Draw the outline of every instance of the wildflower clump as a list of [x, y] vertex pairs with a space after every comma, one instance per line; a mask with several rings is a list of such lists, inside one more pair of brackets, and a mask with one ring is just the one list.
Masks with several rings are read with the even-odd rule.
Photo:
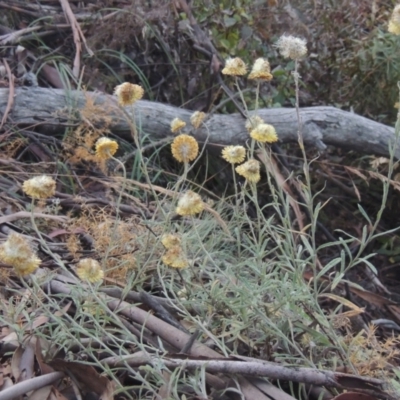
[[388, 31], [396, 35], [400, 35], [400, 4], [396, 6], [393, 11], [391, 17], [389, 21], [388, 27]]
[[256, 128], [250, 131], [250, 135], [254, 140], [265, 143], [272, 143], [277, 141], [278, 139], [275, 128], [271, 125], [269, 124], [264, 123], [256, 125]]
[[181, 240], [177, 235], [171, 234], [166, 234], [162, 236], [161, 242], [167, 250], [175, 246], [179, 246], [181, 244]]
[[174, 133], [175, 133], [182, 129], [186, 126], [186, 122], [178, 118], [174, 118], [171, 122], [171, 132]]
[[197, 142], [195, 138], [191, 136], [185, 134], [181, 134], [174, 139], [171, 145], [171, 150], [173, 156], [177, 161], [187, 163], [194, 160], [197, 156], [199, 151], [199, 147]]
[[25, 193], [34, 199], [46, 199], [50, 197], [54, 196], [56, 188], [56, 183], [52, 177], [45, 175], [35, 177], [28, 180], [24, 181], [22, 189]]
[[236, 164], [240, 163], [244, 161], [246, 156], [246, 151], [244, 147], [242, 146], [226, 146], [222, 151], [222, 156], [227, 162], [232, 164]]
[[197, 111], [193, 113], [190, 118], [191, 123], [195, 129], [198, 129], [205, 118], [206, 116], [207, 115], [203, 112]]
[[200, 196], [196, 193], [190, 190], [189, 190], [181, 196], [178, 202], [176, 209], [176, 213], [182, 216], [188, 216], [197, 214], [204, 210], [204, 204]]
[[140, 86], [136, 84], [132, 84], [127, 82], [125, 82], [115, 87], [114, 94], [117, 96], [118, 102], [121, 106], [126, 106], [131, 105], [142, 98], [144, 94], [144, 89]]
[[247, 67], [243, 60], [238, 57], [234, 57], [236, 58], [227, 58], [225, 66], [222, 71], [222, 74], [226, 75], [235, 76], [244, 76], [247, 72]]
[[181, 247], [179, 246], [174, 246], [169, 249], [168, 250], [162, 258], [163, 263], [170, 267], [179, 269], [186, 268], [189, 264], [187, 259]]
[[262, 58], [258, 58], [255, 62], [250, 73], [248, 77], [248, 79], [252, 80], [267, 81], [271, 81], [273, 77], [271, 73], [270, 66], [269, 62], [266, 59]]
[[284, 35], [279, 38], [277, 45], [280, 52], [283, 57], [292, 59], [293, 60], [298, 60], [304, 57], [307, 53], [306, 40], [301, 38], [288, 35]]
[[261, 178], [260, 171], [260, 164], [257, 160], [251, 159], [246, 162], [240, 165], [235, 169], [238, 174], [242, 176], [248, 181], [253, 183], [257, 183]]
[[7, 239], [0, 247], [0, 260], [5, 263], [12, 265], [19, 276], [25, 276], [32, 273], [39, 267], [41, 260], [36, 256], [29, 243], [22, 235], [14, 232], [9, 234]]
[[96, 148], [96, 156], [101, 159], [105, 160], [111, 158], [116, 152], [118, 148], [119, 147], [117, 142], [108, 138], [103, 137], [103, 138], [98, 139], [95, 146]]
[[90, 258], [86, 258], [79, 261], [77, 265], [76, 272], [79, 278], [84, 281], [88, 281], [92, 283], [96, 283], [102, 280], [104, 276], [104, 272], [101, 267], [98, 261]]

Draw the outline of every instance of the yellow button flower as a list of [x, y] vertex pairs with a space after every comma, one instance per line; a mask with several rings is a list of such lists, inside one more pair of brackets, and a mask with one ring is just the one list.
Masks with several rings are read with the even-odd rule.
[[29, 243], [25, 237], [17, 233], [11, 232], [7, 239], [0, 247], [0, 260], [4, 263], [12, 265], [19, 276], [25, 276], [34, 272], [39, 266], [41, 261], [33, 251]]
[[96, 156], [101, 159], [105, 160], [111, 158], [116, 152], [118, 148], [119, 147], [117, 142], [108, 138], [104, 137], [99, 139], [98, 139], [95, 146], [96, 148]]
[[162, 236], [161, 242], [167, 250], [175, 246], [179, 246], [181, 242], [181, 239], [176, 235], [170, 234], [166, 234]]
[[92, 283], [96, 283], [102, 280], [104, 276], [104, 272], [101, 267], [98, 261], [90, 258], [86, 258], [79, 261], [77, 265], [76, 272], [79, 278], [84, 281], [88, 281]]
[[273, 77], [270, 70], [270, 65], [268, 61], [266, 59], [262, 58], [258, 58], [255, 62], [252, 69], [250, 75], [249, 73], [248, 79], [253, 80], [267, 81], [271, 81]]
[[238, 57], [234, 57], [236, 58], [227, 58], [225, 66], [222, 71], [222, 74], [226, 75], [235, 76], [243, 76], [247, 73], [247, 69], [246, 65], [242, 59]]
[[273, 143], [277, 141], [278, 139], [275, 129], [272, 125], [263, 123], [263, 124], [256, 125], [258, 126], [250, 132], [250, 135], [254, 140], [265, 143]]
[[179, 246], [173, 246], [168, 250], [162, 258], [163, 263], [167, 265], [168, 266], [179, 269], [186, 268], [189, 264], [183, 251], [181, 247]]
[[178, 132], [186, 126], [186, 122], [178, 118], [174, 118], [171, 122], [171, 132], [174, 133]]
[[205, 118], [206, 116], [207, 115], [203, 112], [197, 111], [193, 113], [190, 118], [191, 123], [195, 129], [198, 129]]
[[189, 190], [184, 194], [180, 198], [176, 209], [176, 213], [182, 216], [186, 216], [193, 215], [200, 213], [204, 208], [204, 204], [199, 194]]
[[54, 196], [56, 188], [56, 183], [52, 177], [45, 175], [35, 177], [25, 181], [23, 184], [22, 188], [25, 193], [31, 197], [35, 199], [46, 199], [50, 197]]
[[171, 150], [173, 156], [177, 161], [187, 163], [193, 160], [197, 157], [199, 151], [199, 147], [197, 142], [195, 138], [191, 136], [185, 134], [181, 134], [174, 139], [171, 145]]
[[240, 175], [244, 177], [248, 181], [253, 183], [257, 183], [261, 178], [260, 171], [260, 164], [257, 160], [251, 159], [237, 167], [236, 168], [236, 172]]
[[240, 163], [244, 161], [246, 156], [246, 149], [242, 146], [226, 146], [222, 151], [222, 156], [228, 163], [235, 164]]
[[132, 84], [127, 82], [125, 82], [115, 87], [114, 94], [117, 96], [118, 102], [121, 106], [127, 106], [133, 104], [142, 98], [144, 94], [144, 89], [140, 86], [136, 84]]

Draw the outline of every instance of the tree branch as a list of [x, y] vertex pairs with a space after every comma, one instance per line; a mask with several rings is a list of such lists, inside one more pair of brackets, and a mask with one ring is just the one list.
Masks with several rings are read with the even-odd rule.
[[[16, 89], [13, 108], [7, 120], [8, 126], [15, 126], [19, 127], [34, 126], [41, 132], [47, 134], [54, 134], [67, 125], [79, 124], [80, 120], [78, 110], [82, 110], [88, 97], [93, 98], [95, 103], [104, 107], [103, 114], [112, 117], [110, 130], [121, 137], [130, 140], [131, 136], [129, 126], [119, 110], [114, 97], [109, 95], [93, 92], [66, 91], [59, 89], [33, 88], [20, 87]], [[328, 144], [364, 153], [385, 156], [389, 155], [389, 144], [394, 141], [394, 128], [385, 125], [346, 111], [331, 107], [315, 107], [303, 108], [300, 112], [303, 124], [303, 134], [305, 145], [316, 146], [322, 151]], [[140, 131], [148, 135], [152, 139], [158, 140], [170, 135], [170, 123], [173, 118], [178, 117], [185, 121], [190, 128], [191, 111], [155, 102], [139, 101], [131, 108], [125, 109], [129, 114], [133, 114]], [[245, 121], [241, 115], [237, 114], [226, 115], [214, 114], [207, 119], [204, 126], [192, 133], [202, 143], [208, 138], [208, 143], [221, 146], [232, 144], [243, 144], [250, 138], [244, 126]], [[281, 143], [297, 142], [297, 121], [295, 109], [285, 108], [260, 109], [258, 113], [267, 123], [274, 125]], [[8, 95], [8, 89], [0, 88], [0, 114], [6, 111]], [[396, 149], [395, 157], [400, 159], [400, 149]]]

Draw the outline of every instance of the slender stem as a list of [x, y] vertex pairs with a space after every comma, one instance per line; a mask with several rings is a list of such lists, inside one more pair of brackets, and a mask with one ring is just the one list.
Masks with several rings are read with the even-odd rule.
[[255, 114], [256, 116], [259, 108], [259, 99], [260, 85], [260, 81], [257, 81], [256, 93], [255, 106], [255, 110], [256, 112]]
[[246, 116], [248, 119], [249, 114], [248, 110], [247, 105], [244, 98], [243, 93], [240, 87], [239, 82], [237, 77], [235, 77], [235, 84], [238, 90], [239, 96], [242, 102], [243, 106], [245, 110]]
[[127, 176], [126, 175], [126, 169], [124, 163], [119, 160], [119, 159], [112, 157], [111, 157], [113, 160], [119, 164], [123, 172], [123, 178], [121, 187], [117, 201], [116, 206], [116, 217], [118, 218], [120, 210], [120, 206], [122, 199], [122, 193], [124, 193], [125, 189]]
[[236, 207], [238, 204], [239, 200], [238, 195], [238, 191], [236, 177], [235, 166], [232, 162], [231, 166], [232, 168], [232, 173], [234, 185], [235, 193], [235, 197]]
[[109, 157], [113, 160], [118, 163], [121, 168], [123, 172], [123, 178], [116, 205], [116, 215], [113, 229], [111, 233], [111, 239], [108, 245], [104, 255], [103, 264], [103, 268], [105, 268], [106, 264], [106, 260], [107, 260], [112, 247], [113, 247], [113, 240], [115, 236], [119, 222], [120, 207], [122, 199], [122, 195], [124, 192], [126, 184], [126, 170], [125, 165], [121, 161], [114, 157]]
[[[306, 201], [306, 205], [309, 211], [311, 220], [311, 228], [310, 237], [312, 245], [313, 250], [312, 257], [312, 265], [314, 276], [316, 276], [317, 272], [317, 262], [316, 239], [315, 241], [316, 233], [316, 225], [314, 221], [313, 197], [311, 191], [311, 180], [309, 172], [309, 162], [308, 162], [304, 144], [302, 128], [302, 121], [300, 113], [299, 94], [299, 85], [300, 75], [298, 71], [299, 67], [299, 60], [295, 59], [295, 68], [292, 73], [294, 78], [295, 86], [295, 106], [297, 118], [298, 126], [298, 141], [303, 157], [303, 171], [306, 182], [304, 190], [309, 192], [305, 197]], [[316, 279], [313, 280], [314, 288], [314, 295], [318, 297], [318, 283]]]

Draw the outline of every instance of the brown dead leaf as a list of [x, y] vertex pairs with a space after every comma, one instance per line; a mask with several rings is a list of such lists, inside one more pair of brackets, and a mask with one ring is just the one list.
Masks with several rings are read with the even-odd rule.
[[42, 374], [47, 374], [54, 371], [53, 370], [53, 369], [44, 362], [42, 352], [42, 347], [41, 340], [45, 340], [37, 338], [39, 339], [36, 341], [35, 354], [36, 360], [39, 366], [39, 368]]
[[86, 365], [76, 362], [70, 362], [59, 359], [55, 359], [48, 363], [55, 371], [63, 372], [69, 375], [73, 375], [77, 382], [81, 384], [81, 389], [87, 392], [94, 392], [100, 396], [100, 400], [113, 400], [114, 383], [104, 376], [101, 376], [92, 366]]
[[390, 305], [398, 305], [398, 304], [378, 294], [364, 290], [360, 290], [356, 288], [352, 287], [350, 287], [351, 292], [353, 292], [364, 300], [372, 304], [377, 305], [380, 307], [382, 307]]
[[53, 387], [51, 392], [50, 395], [47, 400], [68, 400], [67, 396], [66, 398], [61, 392], [60, 393], [57, 389]]
[[164, 370], [162, 373], [162, 376], [164, 380], [164, 382], [158, 391], [158, 395], [160, 399], [166, 399], [170, 398], [171, 386], [171, 373], [167, 371]]
[[36, 344], [36, 337], [32, 336], [24, 343], [24, 350], [21, 356], [19, 367], [21, 372], [20, 380], [26, 380], [31, 379], [34, 375], [35, 352]]
[[28, 398], [28, 400], [48, 400], [52, 389], [52, 385], [48, 385], [34, 391], [33, 392]]
[[12, 375], [16, 382], [18, 382], [21, 375], [20, 365], [22, 356], [24, 350], [22, 346], [19, 346], [14, 352], [11, 361], [11, 367]]

